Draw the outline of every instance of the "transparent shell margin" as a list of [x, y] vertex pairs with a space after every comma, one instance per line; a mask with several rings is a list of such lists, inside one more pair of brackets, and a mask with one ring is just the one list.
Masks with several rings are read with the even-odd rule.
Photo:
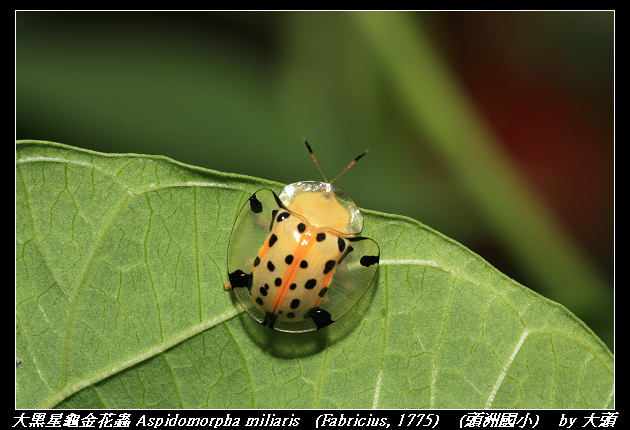
[[[299, 193], [306, 192], [324, 192], [323, 198], [328, 198], [329, 194], [334, 194], [341, 205], [347, 209], [350, 215], [350, 220], [346, 231], [338, 232], [345, 235], [353, 235], [361, 233], [363, 229], [363, 217], [358, 207], [350, 197], [343, 191], [330, 183], [314, 181], [301, 181], [286, 186], [282, 191], [279, 197], [283, 204], [288, 208]], [[308, 219], [308, 214], [298, 214], [303, 216]]]

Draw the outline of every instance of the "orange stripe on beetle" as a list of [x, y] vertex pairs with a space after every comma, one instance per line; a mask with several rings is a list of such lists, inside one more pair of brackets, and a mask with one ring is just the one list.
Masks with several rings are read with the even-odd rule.
[[299, 271], [299, 266], [309, 253], [315, 241], [312, 237], [312, 233], [310, 229], [306, 229], [299, 237], [298, 243], [293, 254], [293, 262], [285, 273], [285, 276], [283, 277], [281, 290], [277, 292], [271, 308], [275, 310], [280, 307], [291, 290], [291, 287]]

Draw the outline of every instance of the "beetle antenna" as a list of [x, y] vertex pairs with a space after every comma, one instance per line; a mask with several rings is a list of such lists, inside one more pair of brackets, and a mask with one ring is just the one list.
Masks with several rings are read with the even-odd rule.
[[306, 145], [309, 151], [312, 158], [323, 177], [328, 184], [328, 181], [322, 170], [314, 153], [310, 145], [306, 139], [304, 138], [303, 137], [304, 142]]
[[329, 183], [331, 184], [344, 173], [352, 167], [355, 163], [369, 152], [369, 150], [366, 150], [366, 151], [362, 153], [349, 163], [345, 169], [332, 180]]

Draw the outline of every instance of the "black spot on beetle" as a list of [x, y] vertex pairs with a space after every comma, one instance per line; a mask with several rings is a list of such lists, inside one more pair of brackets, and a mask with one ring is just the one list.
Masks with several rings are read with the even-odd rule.
[[277, 222], [281, 222], [288, 218], [291, 215], [287, 212], [282, 212], [277, 216], [276, 220]]
[[298, 299], [293, 299], [290, 305], [291, 309], [295, 309], [299, 307], [300, 303], [300, 300]]
[[297, 227], [297, 229], [299, 233], [303, 233], [304, 232], [306, 228], [305, 224], [301, 223], [299, 223]]
[[318, 307], [316, 307], [308, 311], [304, 317], [305, 319], [310, 317], [317, 327], [318, 330], [332, 324], [333, 321], [330, 313]]
[[257, 301], [255, 302], [262, 306], [264, 304], [263, 300], [259, 297], [258, 298], [257, 297], [255, 301]]
[[374, 264], [378, 264], [379, 262], [379, 255], [373, 256], [364, 255], [360, 260], [360, 264], [365, 267], [368, 267]]
[[270, 260], [267, 264], [267, 267], [270, 272], [273, 272], [275, 268], [275, 267], [271, 261]]
[[300, 268], [304, 269], [308, 267], [308, 265], [307, 261], [303, 260], [300, 263]]
[[261, 323], [262, 325], [266, 325], [270, 328], [273, 329], [276, 321], [277, 319], [277, 315], [272, 312], [268, 311], [264, 319]]
[[358, 237], [350, 237], [345, 240], [347, 240], [351, 242], [357, 242], [365, 240], [370, 240], [370, 239], [366, 237], [362, 237], [360, 236]]
[[328, 274], [335, 266], [336, 265], [336, 261], [334, 260], [330, 260], [326, 262], [323, 274]]
[[349, 246], [346, 251], [343, 255], [338, 262], [338, 264], [342, 264], [340, 263], [345, 259], [348, 254], [354, 250], [355, 249], [351, 246]]
[[317, 281], [314, 279], [310, 279], [310, 280], [306, 282], [305, 287], [307, 289], [313, 289], [316, 285]]
[[291, 312], [287, 313], [287, 318], [295, 318], [295, 313]]
[[284, 205], [280, 199], [275, 193], [276, 192], [272, 192], [277, 205], [281, 208], [285, 208], [286, 209]]
[[294, 282], [293, 284], [290, 285], [290, 289], [293, 290], [295, 290], [297, 286]]
[[269, 231], [272, 231], [274, 223], [276, 218], [276, 213], [277, 215], [278, 210], [273, 210], [272, 213], [271, 218], [271, 222], [269, 227]]
[[292, 264], [294, 258], [293, 255], [287, 255], [287, 257], [285, 259], [286, 264]]
[[271, 234], [271, 235], [269, 239], [269, 247], [272, 247], [276, 242], [278, 238], [277, 237], [275, 234]]
[[328, 287], [326, 287], [321, 290], [320, 291], [318, 295], [320, 296], [318, 297], [324, 297], [328, 290]]
[[316, 237], [317, 242], [321, 242], [325, 240], [326, 238], [326, 234], [324, 233], [318, 233]]
[[338, 238], [338, 245], [340, 254], [342, 252], [343, 252], [346, 246], [345, 240], [342, 238]]
[[257, 256], [254, 261], [253, 266], [256, 267], [260, 264], [260, 258]]
[[282, 279], [280, 278], [276, 278], [274, 282], [275, 286], [279, 287], [282, 283]]
[[263, 209], [262, 203], [260, 201], [257, 197], [255, 193], [249, 198], [250, 206], [252, 212], [257, 213], [261, 213]]
[[248, 289], [251, 284], [251, 279], [253, 275], [245, 273], [239, 269], [229, 274], [230, 283], [233, 288], [237, 288], [248, 287]]
[[259, 291], [262, 296], [266, 296], [267, 295], [267, 291], [264, 286], [262, 287], [260, 287]]

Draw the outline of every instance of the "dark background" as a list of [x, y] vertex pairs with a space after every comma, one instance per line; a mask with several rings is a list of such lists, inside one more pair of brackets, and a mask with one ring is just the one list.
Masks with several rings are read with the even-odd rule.
[[[155, 13], [16, 12], [16, 139], [48, 140], [99, 151], [164, 155], [185, 163], [288, 183], [321, 179], [300, 138], [307, 137], [329, 179], [366, 148], [372, 152], [335, 183], [363, 208], [409, 216], [464, 244], [513, 279], [568, 307], [581, 318], [613, 349], [614, 208], [614, 12], [428, 12], [406, 13], [318, 12], [221, 12]], [[486, 139], [460, 139], [449, 137], [473, 124]]]

